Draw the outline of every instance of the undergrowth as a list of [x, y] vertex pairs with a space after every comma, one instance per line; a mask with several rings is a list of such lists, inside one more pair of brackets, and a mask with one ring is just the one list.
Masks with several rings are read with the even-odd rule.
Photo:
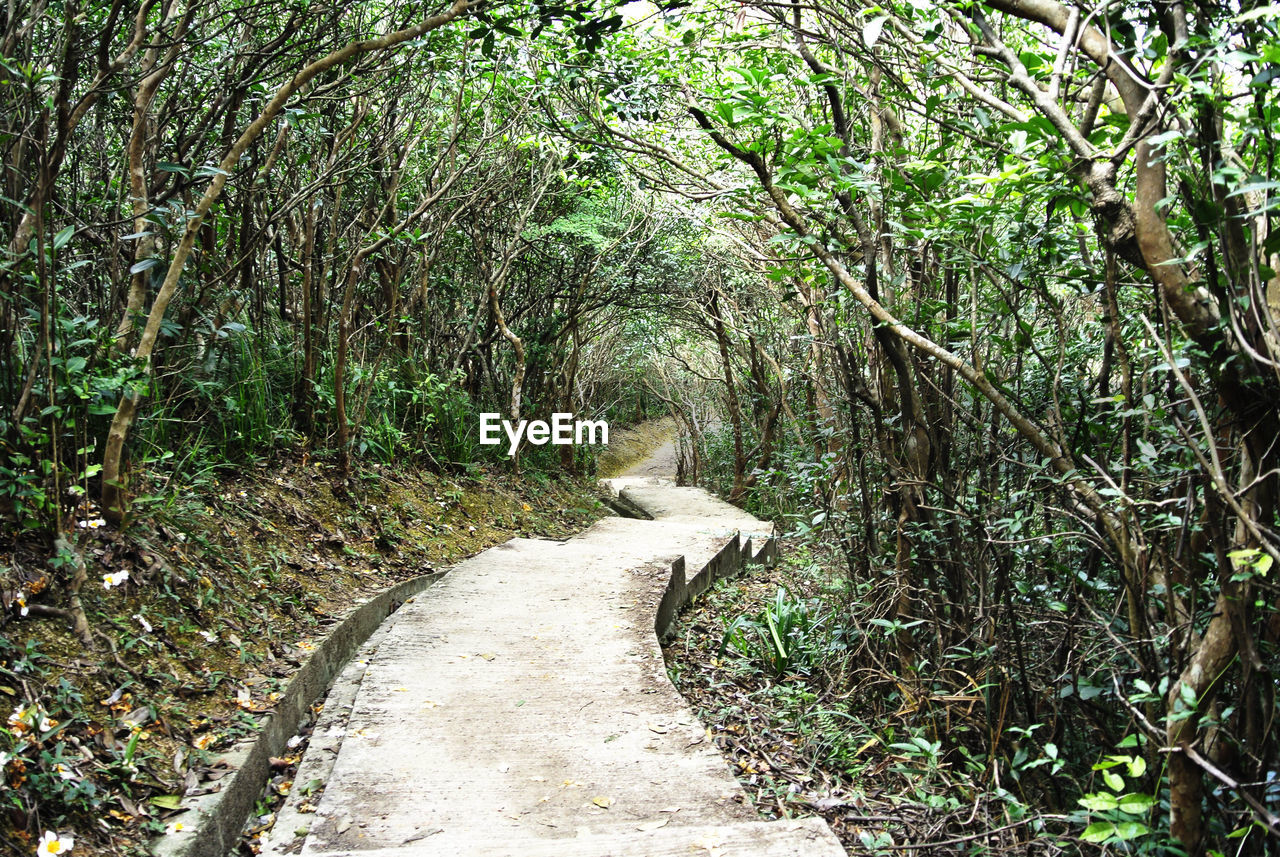
[[949, 692], [944, 681], [902, 681], [877, 653], [888, 630], [868, 621], [869, 607], [844, 576], [830, 572], [832, 558], [810, 554], [810, 546], [795, 542], [784, 548], [782, 566], [718, 584], [689, 609], [665, 649], [669, 673], [681, 692], [692, 702], [763, 815], [776, 818], [818, 814], [825, 817], [851, 854], [898, 854], [903, 846], [933, 854], [1072, 854], [1089, 845], [1078, 837], [1090, 819], [1083, 808], [1047, 812], [1038, 799], [1064, 771], [1055, 749], [1016, 737], [1013, 762], [985, 757], [974, 732], [984, 729], [981, 684], [964, 693]]

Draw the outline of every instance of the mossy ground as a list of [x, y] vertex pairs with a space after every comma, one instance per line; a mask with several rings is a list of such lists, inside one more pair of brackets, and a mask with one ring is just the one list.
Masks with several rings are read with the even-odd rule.
[[[44, 830], [75, 833], [74, 855], [139, 853], [148, 838], [162, 831], [177, 797], [205, 777], [216, 753], [255, 731], [254, 716], [270, 709], [280, 689], [331, 625], [360, 598], [397, 582], [450, 564], [515, 536], [567, 536], [606, 513], [586, 483], [476, 470], [462, 477], [367, 463], [345, 481], [330, 463], [295, 453], [168, 492], [137, 522], [122, 529], [78, 527], [72, 541], [89, 566], [83, 601], [96, 643], [88, 650], [52, 610], [65, 609], [68, 569], [49, 570], [40, 546], [18, 540], [0, 543], [1, 585], [10, 608], [0, 615], [0, 701], [21, 716], [0, 728], [0, 760], [7, 752], [0, 791], [0, 839], [9, 854], [29, 855]], [[12, 595], [25, 588], [31, 612], [25, 619]], [[107, 589], [103, 576], [124, 571], [128, 581]]]

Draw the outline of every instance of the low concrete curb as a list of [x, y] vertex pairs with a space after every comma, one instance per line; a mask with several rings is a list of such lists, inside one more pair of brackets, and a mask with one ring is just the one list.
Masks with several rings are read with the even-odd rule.
[[607, 505], [621, 517], [645, 520], [653, 520], [653, 516], [641, 507], [620, 495], [615, 494], [604, 497]]
[[350, 611], [329, 633], [307, 661], [290, 680], [273, 711], [263, 718], [257, 738], [237, 746], [218, 758], [233, 771], [218, 782], [219, 790], [182, 801], [185, 812], [176, 819], [184, 824], [183, 830], [152, 840], [150, 852], [158, 857], [221, 857], [232, 848], [267, 779], [270, 757], [284, 755], [288, 739], [295, 734], [312, 706], [367, 639], [395, 609], [442, 578], [446, 572], [435, 572], [402, 582], [374, 596]]
[[260, 853], [266, 857], [290, 853], [290, 847], [296, 842], [299, 847], [314, 820], [314, 807], [304, 810], [304, 805], [314, 802], [318, 796], [307, 787], [312, 783], [327, 784], [347, 729], [355, 701], [370, 661], [385, 640], [400, 614], [398, 610], [388, 617], [370, 636], [331, 684], [326, 696], [323, 709], [316, 718], [304, 755], [295, 772], [293, 788], [277, 811], [276, 818]]
[[718, 580], [741, 574], [747, 564], [753, 564], [748, 539], [746, 551], [742, 549], [737, 538], [731, 537], [714, 557], [702, 568], [689, 575], [685, 557], [681, 556], [671, 563], [670, 579], [656, 610], [654, 622], [655, 634], [659, 640], [665, 640], [673, 629], [679, 614], [692, 600], [709, 589]]

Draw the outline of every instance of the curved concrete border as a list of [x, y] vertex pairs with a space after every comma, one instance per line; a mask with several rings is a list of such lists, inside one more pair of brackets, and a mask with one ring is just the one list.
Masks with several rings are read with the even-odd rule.
[[353, 609], [332, 629], [309, 658], [291, 678], [274, 709], [259, 722], [260, 729], [254, 740], [238, 745], [216, 759], [226, 763], [232, 771], [219, 782], [217, 791], [183, 800], [183, 830], [153, 840], [149, 848], [156, 857], [221, 857], [231, 850], [268, 779], [271, 757], [284, 755], [288, 739], [294, 735], [316, 701], [361, 646], [397, 607], [441, 579], [448, 572], [436, 572], [406, 580], [372, 597]]

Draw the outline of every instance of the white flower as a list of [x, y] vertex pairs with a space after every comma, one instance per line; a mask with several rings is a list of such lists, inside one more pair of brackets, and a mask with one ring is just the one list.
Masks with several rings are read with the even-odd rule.
[[2, 774], [4, 769], [12, 758], [12, 754], [0, 751], [0, 774]]
[[153, 626], [148, 621], [148, 620], [140, 614], [133, 614], [133, 618], [137, 619], [141, 625], [145, 633], [151, 633], [153, 630]]
[[108, 590], [125, 582], [130, 578], [127, 569], [109, 573], [103, 575], [103, 588]]
[[56, 763], [53, 768], [54, 772], [63, 780], [71, 780], [75, 778], [74, 772], [63, 763]]
[[216, 635], [208, 631], [201, 630], [199, 633], [207, 642], [212, 643], [216, 642], [218, 638]]
[[17, 726], [22, 727], [27, 725], [25, 720], [26, 714], [26, 709], [20, 703], [12, 712], [7, 721], [10, 726]]
[[97, 518], [87, 519], [78, 521], [77, 526], [81, 528], [97, 529], [106, 525], [106, 521], [103, 518], [99, 517]]
[[25, 617], [29, 614], [29, 609], [26, 602], [26, 593], [20, 589], [16, 594], [14, 599], [20, 608], [20, 616]]
[[42, 715], [39, 724], [39, 730], [42, 732], [48, 732], [57, 727], [58, 721], [49, 717], [46, 715]]
[[290, 749], [296, 749], [304, 740], [301, 735], [296, 735], [287, 740], [287, 747]]
[[74, 839], [70, 835], [62, 836], [52, 831], [45, 831], [38, 843], [37, 852], [37, 857], [54, 857], [68, 853], [73, 849]]
[[168, 824], [165, 829], [165, 833], [168, 835], [172, 835], [180, 832], [185, 829], [184, 823], [180, 821], [176, 821]]

